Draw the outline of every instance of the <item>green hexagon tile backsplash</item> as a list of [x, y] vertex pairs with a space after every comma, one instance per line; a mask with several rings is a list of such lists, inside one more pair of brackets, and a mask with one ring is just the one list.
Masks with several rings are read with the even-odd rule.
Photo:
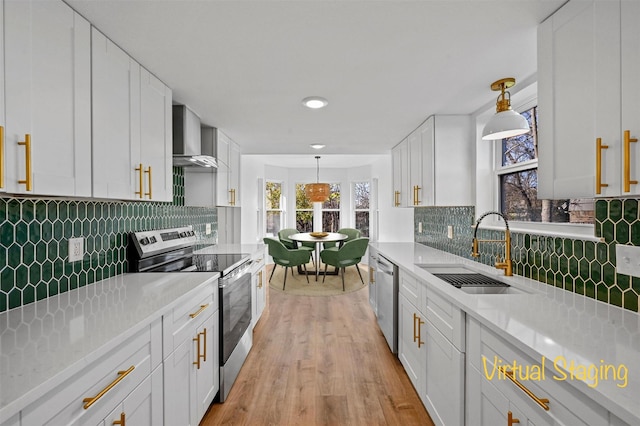
[[[595, 236], [602, 238], [603, 242], [512, 232], [512, 255], [515, 273], [573, 292], [633, 311], [638, 312], [640, 289], [640, 278], [616, 273], [615, 244], [640, 245], [640, 219], [637, 199], [598, 199], [596, 205]], [[463, 257], [470, 258], [475, 210], [473, 206], [459, 207], [426, 207], [414, 209], [414, 230], [415, 242], [456, 254]], [[488, 265], [494, 265], [496, 255], [503, 253], [503, 248], [496, 244], [481, 244], [479, 261]], [[501, 239], [504, 234], [500, 231], [480, 229], [479, 234], [482, 239]], [[451, 224], [454, 228], [454, 239], [447, 238], [447, 228]], [[422, 233], [418, 232], [418, 223], [422, 223]]]
[[[192, 225], [203, 244], [214, 244], [217, 240], [217, 212], [216, 208], [184, 207], [184, 176], [181, 168], [173, 168], [173, 182], [174, 202], [139, 202], [22, 198], [0, 197], [0, 312], [39, 300], [119, 274], [127, 272], [127, 237], [129, 232], [150, 229]], [[83, 237], [85, 242], [85, 254], [82, 262], [68, 263], [68, 239], [72, 237]], [[205, 236], [206, 223], [211, 223], [213, 232]]]

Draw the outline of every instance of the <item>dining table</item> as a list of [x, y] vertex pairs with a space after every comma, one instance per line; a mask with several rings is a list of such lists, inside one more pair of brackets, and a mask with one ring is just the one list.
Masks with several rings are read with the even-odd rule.
[[[308, 274], [314, 273], [316, 277], [316, 281], [318, 281], [318, 277], [321, 272], [320, 269], [320, 258], [321, 244], [328, 242], [337, 242], [341, 246], [344, 241], [348, 238], [348, 235], [340, 233], [328, 232], [317, 233], [315, 232], [304, 232], [290, 235], [288, 238], [293, 241], [300, 242], [310, 242], [315, 243], [315, 258], [316, 260], [315, 271], [308, 271]], [[337, 275], [337, 271], [333, 273]]]

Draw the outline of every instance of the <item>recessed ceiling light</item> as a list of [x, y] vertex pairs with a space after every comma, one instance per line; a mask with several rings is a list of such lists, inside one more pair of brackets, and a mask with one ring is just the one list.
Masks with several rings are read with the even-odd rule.
[[317, 109], [325, 107], [328, 103], [328, 101], [324, 98], [316, 96], [313, 96], [302, 99], [302, 104], [307, 107], [313, 109]]
[[317, 150], [324, 148], [327, 145], [321, 144], [311, 144], [310, 147]]

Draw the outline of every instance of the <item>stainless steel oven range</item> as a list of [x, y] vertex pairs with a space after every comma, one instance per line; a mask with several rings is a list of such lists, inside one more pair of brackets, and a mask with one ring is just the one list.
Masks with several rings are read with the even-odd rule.
[[196, 249], [197, 238], [191, 226], [177, 228], [136, 232], [130, 233], [128, 252], [129, 268], [130, 272], [219, 272], [220, 355], [220, 389], [217, 400], [224, 402], [252, 346], [252, 334], [249, 326], [251, 322], [251, 258], [249, 254], [240, 253], [220, 254], [199, 254]]

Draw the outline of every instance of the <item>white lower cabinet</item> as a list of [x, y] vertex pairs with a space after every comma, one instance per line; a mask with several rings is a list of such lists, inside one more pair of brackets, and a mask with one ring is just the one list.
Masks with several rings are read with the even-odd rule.
[[266, 288], [265, 255], [264, 250], [255, 253], [252, 257], [253, 262], [252, 269], [252, 327], [255, 327], [263, 312], [266, 305], [266, 296], [267, 292]]
[[191, 300], [177, 307], [163, 318], [164, 374], [164, 425], [198, 425], [219, 390], [219, 323], [217, 290], [210, 286], [195, 294]]
[[424, 315], [413, 304], [412, 305], [401, 291], [398, 298], [398, 356], [415, 389], [422, 399], [424, 394], [425, 389], [426, 349], [424, 340], [425, 336], [425, 324]]
[[[603, 407], [562, 380], [553, 380], [554, 372], [546, 369], [544, 376], [535, 373], [534, 366], [541, 366], [541, 359], [535, 360], [492, 332], [482, 326], [475, 319], [467, 318], [467, 349], [466, 410], [467, 424], [482, 426], [491, 426], [503, 424], [542, 425], [560, 425], [575, 426], [623, 424]], [[528, 378], [516, 373], [511, 379], [501, 372], [500, 368], [512, 366], [514, 362], [521, 366], [530, 366]], [[542, 408], [545, 404], [549, 409]]]
[[[21, 426], [97, 425], [102, 424], [116, 411], [127, 414], [126, 410], [131, 409], [130, 414], [141, 419], [141, 423], [129, 421], [129, 424], [154, 425], [162, 424], [162, 382], [157, 376], [161, 359], [161, 322], [157, 320], [107, 353], [101, 358], [83, 368], [30, 406], [22, 410]], [[141, 406], [145, 407], [139, 412]]]

